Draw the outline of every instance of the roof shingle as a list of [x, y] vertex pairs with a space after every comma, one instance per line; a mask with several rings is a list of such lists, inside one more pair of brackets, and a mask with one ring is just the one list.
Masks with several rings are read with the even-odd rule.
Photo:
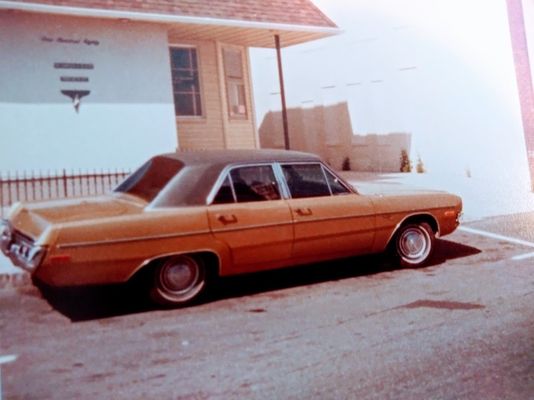
[[335, 24], [326, 16], [309, 0], [131, 0], [127, 1], [123, 0], [14, 0], [15, 2], [31, 4], [106, 10], [152, 14], [175, 15], [190, 17], [245, 21], [249, 22], [270, 23], [321, 27], [328, 28], [336, 28]]

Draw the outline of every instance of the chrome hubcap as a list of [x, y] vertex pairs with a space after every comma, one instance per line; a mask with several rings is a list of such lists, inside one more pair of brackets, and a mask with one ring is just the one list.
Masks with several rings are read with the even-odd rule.
[[195, 262], [187, 258], [184, 257], [167, 263], [163, 266], [160, 276], [161, 282], [164, 289], [170, 292], [177, 293], [181, 293], [186, 292], [193, 288], [198, 280], [199, 276], [199, 271]]
[[429, 244], [430, 240], [429, 234], [424, 229], [418, 228], [411, 228], [404, 231], [398, 241], [398, 247], [401, 255], [411, 261], [417, 261], [426, 258], [429, 252], [430, 248]]

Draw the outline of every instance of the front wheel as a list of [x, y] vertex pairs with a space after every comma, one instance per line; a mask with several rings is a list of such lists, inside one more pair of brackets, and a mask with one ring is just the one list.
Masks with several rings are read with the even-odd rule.
[[169, 258], [160, 263], [155, 269], [152, 286], [150, 292], [152, 300], [161, 305], [168, 306], [179, 306], [190, 302], [200, 294], [206, 285], [206, 274], [205, 267], [201, 260], [195, 257], [184, 255], [178, 255]]
[[430, 258], [434, 249], [435, 236], [431, 227], [426, 223], [416, 223], [412, 224], [408, 224], [400, 228], [396, 235], [395, 242], [395, 249], [401, 266], [414, 268], [424, 265]]

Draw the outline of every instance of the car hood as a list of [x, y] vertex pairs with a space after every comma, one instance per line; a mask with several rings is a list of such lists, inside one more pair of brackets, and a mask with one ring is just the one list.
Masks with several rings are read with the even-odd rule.
[[375, 207], [376, 213], [407, 212], [414, 212], [427, 211], [438, 208], [454, 208], [460, 214], [462, 207], [462, 199], [458, 196], [445, 191], [434, 190], [393, 184], [366, 183], [357, 185], [359, 194], [369, 196]]
[[423, 195], [442, 194], [447, 193], [446, 191], [436, 190], [412, 186], [387, 183], [376, 183], [367, 182], [363, 183], [359, 183], [355, 186], [359, 194], [367, 195], [399, 196], [414, 195]]
[[147, 204], [141, 200], [128, 195], [106, 195], [104, 196], [56, 200], [22, 204], [19, 206], [9, 218], [13, 227], [19, 231], [35, 239], [39, 237], [48, 227], [52, 225], [91, 220], [120, 216], [130, 214], [136, 214], [142, 211]]

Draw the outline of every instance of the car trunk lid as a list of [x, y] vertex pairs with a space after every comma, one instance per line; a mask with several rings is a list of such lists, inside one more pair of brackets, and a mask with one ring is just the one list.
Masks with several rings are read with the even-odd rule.
[[13, 226], [16, 230], [36, 240], [50, 225], [81, 221], [92, 220], [128, 214], [135, 214], [141, 212], [146, 204], [141, 200], [125, 195], [105, 195], [105, 196], [65, 199], [23, 204], [21, 209], [10, 218]]

